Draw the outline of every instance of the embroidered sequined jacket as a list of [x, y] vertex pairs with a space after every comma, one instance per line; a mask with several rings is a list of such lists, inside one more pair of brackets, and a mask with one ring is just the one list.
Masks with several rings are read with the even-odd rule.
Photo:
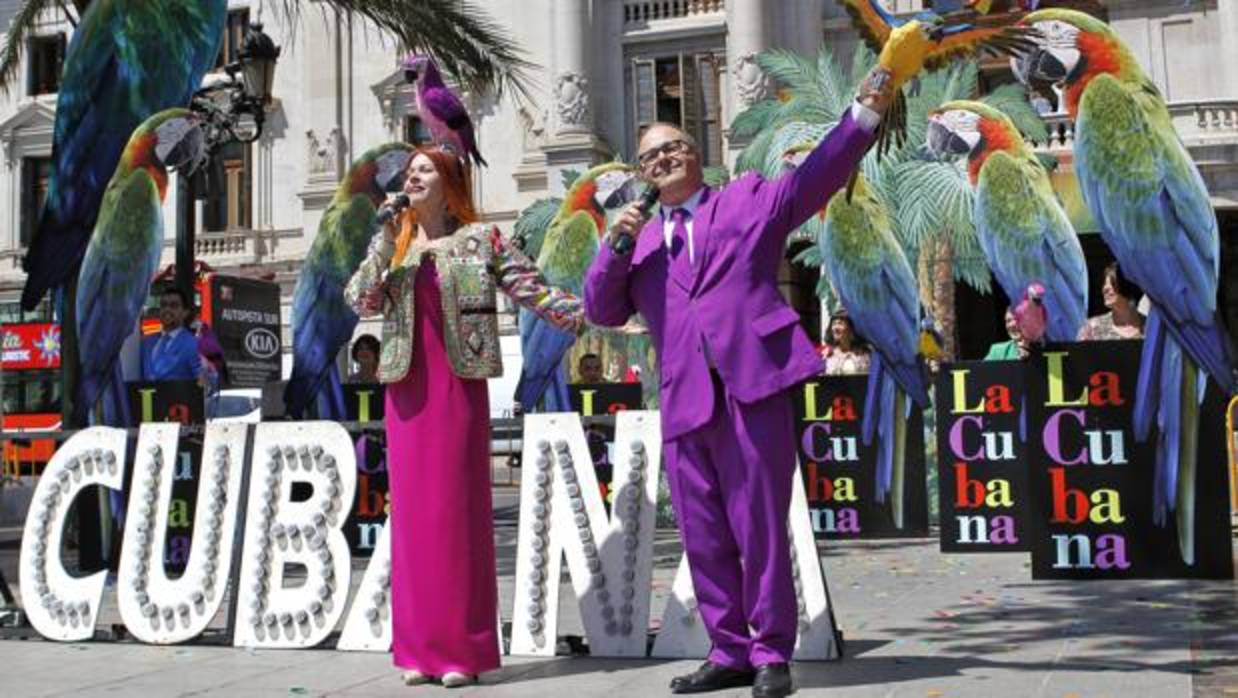
[[421, 258], [431, 254], [439, 271], [446, 349], [454, 371], [462, 378], [491, 378], [502, 374], [496, 307], [496, 290], [501, 290], [517, 303], [528, 308], [562, 329], [575, 332], [583, 325], [582, 303], [573, 295], [548, 286], [534, 264], [502, 237], [496, 226], [473, 224], [459, 228], [454, 234], [412, 246], [397, 269], [390, 269], [395, 246], [380, 230], [372, 240], [367, 257], [344, 289], [347, 302], [361, 317], [383, 315], [383, 332], [378, 379], [385, 384], [402, 380], [411, 366], [415, 309], [413, 285]]

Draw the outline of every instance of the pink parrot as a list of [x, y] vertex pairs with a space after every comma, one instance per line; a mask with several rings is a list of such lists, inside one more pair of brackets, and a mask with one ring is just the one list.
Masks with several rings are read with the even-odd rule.
[[1013, 310], [1016, 323], [1024, 340], [1030, 344], [1038, 343], [1044, 338], [1047, 322], [1045, 307], [1043, 301], [1046, 290], [1044, 286], [1038, 282], [1033, 282], [1025, 290], [1023, 296]]
[[445, 84], [436, 65], [428, 55], [411, 54], [402, 60], [401, 64], [408, 82], [416, 84], [416, 104], [419, 118], [426, 126], [435, 142], [453, 148], [457, 154], [467, 162], [470, 156], [474, 163], [487, 166], [477, 147], [472, 121], [463, 103]]

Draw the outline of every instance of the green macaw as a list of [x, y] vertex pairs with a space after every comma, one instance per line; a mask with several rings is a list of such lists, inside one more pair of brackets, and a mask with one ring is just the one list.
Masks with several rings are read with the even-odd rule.
[[[641, 190], [635, 169], [621, 162], [613, 162], [599, 165], [587, 171], [573, 183], [541, 240], [536, 262], [549, 284], [578, 295], [582, 293], [584, 275], [597, 253], [603, 237], [608, 229], [607, 215], [618, 211], [636, 199]], [[520, 319], [523, 365], [514, 400], [527, 410], [533, 409], [545, 395], [546, 411], [571, 411], [563, 358], [575, 341], [575, 336], [554, 327], [531, 312], [522, 309]]]
[[908, 398], [924, 409], [929, 403], [924, 365], [918, 355], [920, 311], [916, 277], [894, 233], [887, 207], [863, 176], [859, 176], [849, 202], [845, 192], [836, 193], [827, 206], [824, 228], [817, 242], [833, 286], [858, 333], [874, 345], [863, 414], [862, 434], [865, 445], [879, 435], [875, 495], [877, 502], [890, 498], [895, 526], [903, 527], [904, 456], [907, 418], [911, 408]]
[[1086, 319], [1088, 282], [1086, 265], [1079, 239], [1068, 217], [1054, 193], [1048, 175], [1008, 116], [991, 106], [976, 101], [962, 100], [947, 102], [929, 114], [928, 147], [940, 156], [967, 157], [970, 181], [977, 191], [973, 210], [977, 234], [988, 263], [1013, 306], [1035, 282], [1046, 287], [1043, 303], [1047, 317], [1046, 338], [1057, 343], [1074, 341]]
[[1201, 174], [1173, 126], [1165, 100], [1116, 33], [1101, 20], [1072, 10], [1048, 9], [1027, 14], [1022, 23], [1036, 30], [1037, 47], [1014, 62], [1015, 73], [1021, 80], [1053, 82], [1064, 89], [1066, 110], [1075, 121], [1074, 165], [1082, 195], [1125, 276], [1140, 286], [1151, 300], [1136, 391], [1134, 423], [1137, 440], [1147, 440], [1155, 420], [1159, 428], [1153, 488], [1153, 522], [1167, 527], [1170, 513], [1175, 513], [1181, 558], [1188, 565], [1194, 564], [1194, 499], [1199, 408], [1210, 375], [1228, 396], [1238, 391], [1234, 352], [1218, 312], [1219, 243], [1217, 219]]
[[74, 405], [74, 422], [82, 425], [98, 400], [103, 396], [103, 423], [113, 426], [130, 425], [128, 403], [118, 358], [124, 341], [132, 335], [150, 292], [150, 284], [161, 258], [164, 234], [162, 207], [167, 192], [169, 168], [197, 167], [206, 155], [200, 119], [185, 109], [167, 109], [147, 119], [132, 133], [102, 197], [98, 217], [85, 252], [79, 275], [76, 302], [78, 336], [82, 346], [90, 349], [81, 353], [80, 380]]
[[292, 304], [293, 368], [284, 394], [286, 413], [299, 418], [317, 398], [317, 418], [341, 420], [346, 417], [336, 361], [336, 357], [352, 336], [359, 318], [344, 300], [343, 287], [365, 257], [367, 246], [377, 229], [377, 212], [387, 193], [401, 190], [413, 148], [405, 143], [391, 143], [368, 150], [349, 169], [320, 221], [317, 234], [298, 277]]

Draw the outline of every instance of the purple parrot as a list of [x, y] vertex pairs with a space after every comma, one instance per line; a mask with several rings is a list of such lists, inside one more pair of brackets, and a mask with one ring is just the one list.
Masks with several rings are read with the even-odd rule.
[[408, 82], [416, 84], [416, 104], [419, 117], [429, 130], [434, 142], [451, 147], [466, 160], [471, 156], [473, 163], [488, 166], [477, 147], [473, 125], [465, 106], [443, 81], [437, 66], [429, 56], [412, 54], [400, 61]]

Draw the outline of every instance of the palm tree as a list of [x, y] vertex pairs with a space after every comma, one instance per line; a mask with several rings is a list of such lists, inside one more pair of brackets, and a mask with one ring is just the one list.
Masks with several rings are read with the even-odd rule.
[[[891, 212], [897, 235], [910, 261], [919, 269], [921, 302], [932, 312], [947, 343], [947, 355], [955, 354], [954, 281], [959, 280], [986, 294], [990, 289], [990, 274], [978, 244], [972, 219], [973, 193], [961, 163], [942, 163], [923, 156], [928, 112], [947, 101], [973, 97], [978, 91], [978, 67], [974, 61], [958, 61], [948, 68], [921, 77], [917, 92], [908, 99], [908, 139], [879, 159], [871, 152], [862, 165], [865, 176]], [[731, 130], [752, 140], [736, 161], [737, 171], [757, 170], [773, 177], [784, 169], [783, 154], [798, 145], [815, 142], [849, 109], [860, 82], [875, 61], [875, 56], [861, 45], [854, 55], [848, 72], [825, 46], [814, 60], [782, 49], [766, 52], [757, 58], [762, 68], [783, 86], [773, 98], [758, 103], [736, 117]], [[1046, 128], [1018, 85], [1003, 85], [982, 99], [1009, 114], [1015, 125], [1033, 140], [1044, 139]], [[796, 261], [812, 266], [821, 266], [821, 252], [813, 245], [798, 256]], [[824, 223], [818, 216], [804, 225], [803, 233], [815, 241]], [[817, 292], [828, 306], [834, 301], [824, 273]]]
[[[322, 6], [343, 14], [352, 14], [366, 19], [395, 38], [403, 50], [431, 53], [441, 67], [469, 90], [480, 93], [511, 86], [521, 98], [528, 98], [530, 85], [527, 73], [531, 65], [504, 28], [492, 19], [471, 0], [323, 0]], [[59, 8], [75, 23], [74, 10], [79, 18], [92, 0], [25, 0], [8, 30], [0, 57], [0, 91], [7, 90], [18, 71], [23, 50], [42, 12]], [[277, 11], [294, 27], [309, 4], [306, 0], [278, 0]]]

